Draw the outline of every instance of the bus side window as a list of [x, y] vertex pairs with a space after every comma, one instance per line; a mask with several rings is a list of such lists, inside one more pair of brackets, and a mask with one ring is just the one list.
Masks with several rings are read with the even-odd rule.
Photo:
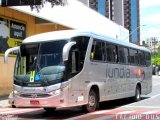
[[145, 56], [146, 66], [150, 66], [151, 64], [151, 54], [147, 52], [145, 52]]
[[92, 46], [90, 55], [90, 59], [93, 60], [94, 58], [94, 54], [96, 41], [94, 39]]
[[130, 47], [129, 52], [129, 63], [133, 65], [138, 65], [139, 64], [138, 51], [134, 49], [131, 49]]
[[94, 40], [92, 46], [91, 52], [90, 56], [91, 60], [101, 61], [105, 61], [105, 56], [104, 58], [105, 54], [104, 56], [105, 52], [105, 49], [104, 51], [105, 46], [105, 42], [98, 40]]
[[106, 43], [106, 55], [107, 53], [106, 57], [108, 57], [105, 59], [109, 62], [113, 62], [114, 63], [118, 62], [118, 57], [117, 50], [117, 46], [109, 43]]
[[107, 43], [106, 44], [106, 52], [107, 56], [106, 54], [106, 60], [109, 62], [113, 61], [112, 60], [111, 51], [111, 45]]
[[125, 51], [123, 50], [125, 50], [123, 46], [119, 46], [118, 49], [118, 51], [119, 63], [126, 63]]
[[129, 62], [129, 52], [128, 48], [125, 47], [124, 50], [125, 57], [126, 63], [127, 65]]
[[146, 65], [145, 56], [144, 52], [140, 51], [138, 51], [139, 55], [139, 61], [140, 65]]
[[102, 53], [101, 42], [96, 42], [96, 44], [94, 54], [94, 60], [102, 60]]
[[140, 64], [140, 60], [139, 57], [138, 52], [139, 51], [135, 50], [135, 64], [138, 65]]

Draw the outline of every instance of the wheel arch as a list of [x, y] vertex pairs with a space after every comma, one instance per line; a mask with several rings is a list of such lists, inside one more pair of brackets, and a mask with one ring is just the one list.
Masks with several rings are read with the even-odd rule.
[[[82, 109], [86, 112], [92, 112], [96, 110], [98, 107], [99, 109], [99, 107], [100, 93], [98, 85], [94, 85], [96, 84], [92, 85], [91, 85], [89, 89], [88, 88], [87, 96], [89, 96], [90, 93], [94, 93], [94, 95], [97, 95], [95, 97], [97, 98], [95, 99], [96, 101], [94, 106], [90, 106], [89, 103], [90, 105], [89, 98], [90, 97], [86, 97], [88, 98], [85, 100], [87, 100], [85, 105], [82, 106]], [[94, 91], [95, 92], [93, 92], [93, 91]], [[92, 109], [92, 107], [93, 107], [93, 108]]]

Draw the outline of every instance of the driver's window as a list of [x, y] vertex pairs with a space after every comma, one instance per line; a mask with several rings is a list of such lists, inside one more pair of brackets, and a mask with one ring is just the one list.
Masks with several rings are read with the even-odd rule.
[[72, 76], [78, 73], [79, 72], [79, 68], [78, 70], [79, 66], [78, 68], [79, 58], [79, 53], [77, 47], [76, 49], [76, 45], [74, 45], [71, 49], [70, 51], [68, 63], [68, 71], [71, 76]]
[[77, 42], [76, 43], [75, 45], [71, 47], [69, 54], [69, 58], [67, 62], [67, 70], [68, 68], [67, 73], [68, 73], [70, 77], [72, 77], [77, 74], [83, 69], [84, 65], [85, 58], [87, 50], [87, 48], [89, 41], [89, 37], [79, 36], [80, 37], [75, 37], [70, 40]]
[[78, 68], [78, 61], [79, 63], [78, 56], [79, 58], [78, 50], [74, 49], [71, 54], [72, 59], [71, 57], [72, 61], [71, 64], [72, 62], [71, 73], [73, 73], [73, 74], [78, 72], [79, 71]]

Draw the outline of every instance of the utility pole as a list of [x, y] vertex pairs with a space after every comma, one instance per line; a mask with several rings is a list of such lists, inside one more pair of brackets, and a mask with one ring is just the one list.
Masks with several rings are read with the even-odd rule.
[[138, 28], [143, 27], [147, 25], [148, 24], [143, 24], [145, 25], [141, 25], [137, 27], [131, 32], [130, 31], [129, 36], [125, 37], [124, 40], [125, 40], [129, 39], [134, 32], [138, 30], [136, 29], [140, 29]]

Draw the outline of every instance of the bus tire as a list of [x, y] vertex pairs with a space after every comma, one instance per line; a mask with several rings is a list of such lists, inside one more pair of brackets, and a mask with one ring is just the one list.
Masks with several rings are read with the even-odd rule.
[[158, 72], [158, 76], [160, 76], [160, 69]]
[[56, 108], [51, 108], [47, 107], [42, 109], [44, 109], [44, 110], [48, 112], [52, 112], [56, 110]]
[[88, 100], [88, 104], [87, 104], [83, 106], [82, 105], [82, 109], [86, 112], [92, 112], [96, 110], [98, 103], [98, 98], [96, 94], [95, 90], [91, 89], [89, 93]]
[[16, 108], [16, 106], [14, 105], [11, 106], [12, 108]]
[[141, 89], [139, 85], [137, 85], [136, 88], [135, 92], [135, 96], [133, 98], [135, 102], [137, 102], [141, 100]]

